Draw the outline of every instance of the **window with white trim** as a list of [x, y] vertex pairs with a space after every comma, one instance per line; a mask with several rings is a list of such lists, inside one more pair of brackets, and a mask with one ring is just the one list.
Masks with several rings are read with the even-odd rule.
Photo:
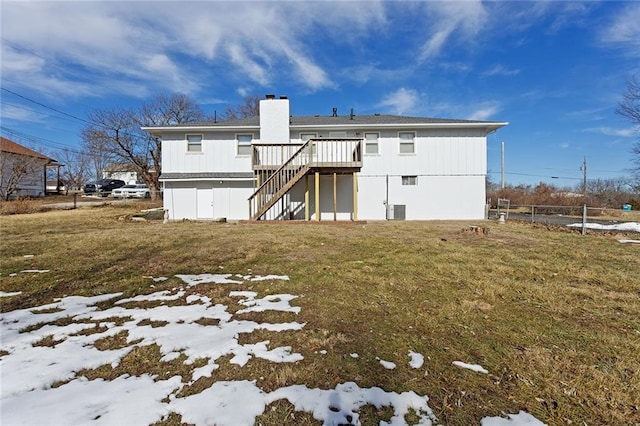
[[203, 136], [201, 135], [186, 135], [187, 145], [187, 152], [202, 152], [202, 142]]
[[317, 138], [317, 134], [315, 133], [301, 133], [300, 135], [300, 139], [302, 143], [306, 143], [308, 140], [312, 139]]
[[[307, 142], [311, 139], [316, 139], [318, 134], [314, 133], [301, 133], [300, 136], [301, 141], [303, 144]], [[312, 146], [312, 155], [316, 155], [317, 151], [317, 145], [314, 143]]]
[[401, 132], [398, 134], [399, 138], [399, 154], [415, 154], [415, 132]]
[[413, 186], [417, 185], [417, 176], [402, 176], [402, 185], [405, 186]]
[[251, 155], [251, 144], [253, 136], [252, 134], [239, 134], [236, 136], [237, 140], [237, 155], [242, 156], [246, 156]]
[[379, 137], [378, 133], [365, 133], [365, 153], [368, 154], [379, 154], [378, 137]]

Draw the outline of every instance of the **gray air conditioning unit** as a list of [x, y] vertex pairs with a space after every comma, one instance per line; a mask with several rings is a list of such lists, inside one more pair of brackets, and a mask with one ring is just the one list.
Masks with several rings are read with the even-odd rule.
[[400, 205], [396, 204], [394, 205], [387, 205], [387, 220], [405, 220], [406, 216], [406, 205]]

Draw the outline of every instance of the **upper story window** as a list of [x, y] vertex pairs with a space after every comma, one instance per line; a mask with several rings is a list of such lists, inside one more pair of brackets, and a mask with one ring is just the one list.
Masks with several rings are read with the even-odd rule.
[[300, 136], [301, 142], [304, 143], [311, 139], [317, 138], [317, 134], [315, 133], [301, 133]]
[[417, 176], [402, 176], [402, 185], [405, 186], [412, 186], [417, 185]]
[[379, 137], [378, 133], [365, 133], [365, 153], [368, 154], [379, 154], [378, 137]]
[[399, 132], [399, 154], [415, 154], [415, 132]]
[[[301, 133], [300, 136], [301, 141], [303, 144], [307, 142], [311, 139], [316, 139], [318, 134], [314, 133]], [[312, 146], [312, 155], [316, 155], [317, 149], [317, 147], [315, 143]]]
[[251, 155], [251, 145], [253, 134], [237, 134], [237, 155]]
[[334, 139], [339, 139], [346, 138], [347, 136], [347, 132], [337, 131], [335, 132], [330, 132], [329, 134], [329, 138]]
[[202, 142], [203, 136], [201, 135], [186, 135], [187, 143], [187, 152], [202, 152]]

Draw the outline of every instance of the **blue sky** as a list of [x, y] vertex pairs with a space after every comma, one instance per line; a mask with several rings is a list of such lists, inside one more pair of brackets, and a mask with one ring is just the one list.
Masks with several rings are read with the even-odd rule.
[[632, 166], [630, 149], [640, 136], [639, 129], [614, 113], [629, 77], [640, 72], [640, 2], [567, 2], [394, 1], [384, 2], [326, 1], [198, 2], [143, 1], [121, 2], [1, 2], [2, 135], [55, 157], [55, 149], [67, 146], [78, 149], [83, 122], [68, 116], [85, 118], [88, 110], [138, 105], [161, 91], [188, 93], [210, 114], [240, 103], [245, 96], [271, 93], [290, 97], [292, 114], [330, 114], [333, 107], [346, 114], [353, 107], [356, 114], [386, 113], [419, 116], [505, 121], [511, 124], [488, 137], [488, 167], [493, 181], [500, 181], [500, 144], [504, 140], [506, 182], [513, 184], [547, 182], [570, 187], [582, 182], [581, 163], [586, 155], [589, 179], [628, 176]]

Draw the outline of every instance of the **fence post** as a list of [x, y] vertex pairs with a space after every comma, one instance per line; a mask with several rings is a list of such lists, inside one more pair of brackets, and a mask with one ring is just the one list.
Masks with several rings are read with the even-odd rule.
[[77, 205], [77, 192], [74, 192], [73, 205], [73, 209], [76, 209]]
[[533, 204], [531, 207], [531, 222], [534, 223], [535, 221], [535, 217], [534, 210], [535, 212], [535, 207]]
[[586, 233], [587, 214], [587, 206], [585, 203], [583, 206], [582, 229], [582, 235], [585, 235]]

